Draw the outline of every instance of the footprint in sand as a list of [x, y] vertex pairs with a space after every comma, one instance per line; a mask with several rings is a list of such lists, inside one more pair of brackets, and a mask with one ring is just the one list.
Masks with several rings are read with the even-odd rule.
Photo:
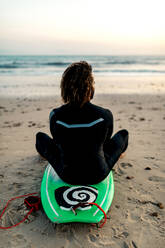
[[89, 234], [89, 238], [91, 242], [96, 242], [97, 241], [97, 237], [95, 235], [91, 234]]
[[133, 167], [134, 166], [130, 163], [120, 163], [120, 166], [123, 168]]
[[142, 215], [143, 211], [143, 209], [134, 209], [136, 210], [129, 212], [129, 210], [126, 214], [126, 218], [130, 223], [134, 223], [141, 222]]
[[14, 246], [17, 247], [29, 247], [25, 245], [28, 245], [27, 241], [24, 236], [25, 235], [19, 234], [14, 234], [12, 237], [11, 243], [13, 248]]
[[129, 244], [126, 242], [124, 240], [123, 245], [122, 247], [125, 248], [138, 248], [137, 244], [132, 240], [133, 241], [129, 242]]
[[16, 189], [14, 190], [22, 188], [24, 184], [22, 183], [12, 182], [14, 183], [9, 184], [8, 188], [9, 190]]
[[134, 166], [133, 165], [129, 163], [122, 163], [124, 162], [120, 163], [120, 165], [114, 168], [115, 173], [119, 175], [123, 175], [126, 174], [125, 170], [126, 168], [130, 168]]
[[157, 176], [152, 176], [148, 178], [149, 181], [158, 182], [165, 182], [165, 178]]
[[37, 123], [37, 128], [44, 128], [46, 126], [43, 124], [39, 123], [38, 125]]
[[21, 216], [20, 215], [17, 211], [16, 209], [12, 208], [8, 209], [7, 209], [4, 213], [1, 219], [1, 225], [6, 227], [14, 225], [20, 221], [21, 220]]
[[18, 127], [22, 125], [22, 123], [20, 122], [16, 122], [18, 123], [13, 123], [12, 127], [13, 126], [14, 127]]
[[4, 178], [4, 174], [0, 174], [0, 183], [3, 183]]
[[125, 248], [130, 248], [130, 247], [124, 240], [123, 245], [122, 247]]
[[151, 160], [149, 159], [153, 160], [156, 158], [151, 156], [149, 157], [143, 157], [146, 159]]
[[[116, 166], [113, 170], [116, 174], [120, 176], [126, 174], [119, 166]], [[116, 180], [116, 179], [115, 178], [115, 180]]]

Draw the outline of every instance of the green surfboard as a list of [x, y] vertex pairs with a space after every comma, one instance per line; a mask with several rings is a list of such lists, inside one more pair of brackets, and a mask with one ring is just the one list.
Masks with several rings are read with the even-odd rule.
[[44, 210], [46, 214], [51, 221], [55, 223], [82, 222], [89, 223], [97, 223], [101, 221], [104, 216], [103, 212], [98, 209], [96, 205], [87, 205], [81, 206], [76, 209], [76, 216], [72, 210], [72, 207], [76, 206], [79, 203], [88, 202], [86, 203], [94, 202], [98, 204], [106, 213], [110, 207], [113, 199], [114, 193], [114, 183], [112, 171], [111, 171], [106, 179], [98, 184], [81, 186], [83, 185], [74, 185], [68, 184], [61, 180], [53, 168], [49, 163], [45, 170], [41, 185], [41, 199]]

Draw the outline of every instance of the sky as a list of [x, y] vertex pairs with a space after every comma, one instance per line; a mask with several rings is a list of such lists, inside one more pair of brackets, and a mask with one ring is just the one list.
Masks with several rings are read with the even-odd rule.
[[107, 55], [149, 55], [165, 55], [165, 0], [0, 0], [0, 54], [37, 54], [48, 54], [46, 55], [66, 54]]

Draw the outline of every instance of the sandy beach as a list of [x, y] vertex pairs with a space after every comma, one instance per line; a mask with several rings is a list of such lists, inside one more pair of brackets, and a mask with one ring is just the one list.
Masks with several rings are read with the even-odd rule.
[[[100, 0], [69, 1], [41, 0], [16, 1], [0, 0], [0, 116], [0, 248], [165, 248], [165, 22], [164, 17], [165, 1], [121, 0], [114, 1]], [[48, 162], [37, 153], [35, 145], [37, 132], [43, 132], [51, 136], [49, 128], [49, 117], [51, 110], [62, 105], [61, 90], [66, 89], [63, 82], [72, 90], [77, 99], [81, 99], [84, 93], [85, 98], [93, 95], [93, 83], [95, 91], [92, 103], [112, 111], [114, 119], [114, 128], [112, 136], [121, 129], [126, 129], [129, 133], [129, 143], [125, 156], [120, 158], [112, 169], [114, 185], [106, 178], [108, 183], [103, 185], [104, 191], [99, 191], [102, 186], [96, 185], [91, 189], [88, 184], [88, 195], [85, 200], [85, 187], [71, 189], [58, 181], [61, 186], [52, 188], [52, 181], [57, 182], [50, 166], [47, 170]], [[71, 120], [65, 120], [60, 112], [57, 124], [61, 125], [54, 131], [57, 141], [61, 131], [64, 142], [65, 157], [60, 154], [57, 158], [59, 162], [66, 160], [73, 164], [74, 172], [84, 175], [74, 162], [81, 160], [81, 164], [86, 164], [85, 168], [92, 169], [85, 163], [87, 154], [91, 154], [89, 161], [96, 161], [96, 168], [104, 155], [97, 140], [101, 143], [106, 132], [104, 126], [110, 123], [111, 116], [105, 110], [105, 117], [98, 111], [96, 115], [96, 119], [92, 119], [94, 115], [86, 108], [82, 113], [89, 122], [81, 122], [82, 118], [69, 110], [67, 113]], [[105, 225], [101, 228], [92, 223], [74, 223], [58, 224], [52, 223], [49, 219], [66, 222], [65, 216], [74, 216], [74, 209], [69, 206], [77, 203], [74, 198], [80, 197], [84, 201], [88, 201], [89, 207], [85, 204], [79, 207], [85, 207], [83, 218], [88, 218], [87, 208], [93, 211], [93, 218], [99, 218], [103, 212], [99, 209], [100, 205], [106, 211], [112, 199], [109, 192], [114, 192], [113, 201], [107, 213], [107, 219]], [[32, 212], [24, 222], [22, 221], [29, 212], [24, 203], [25, 195], [35, 193], [40, 198], [44, 191], [40, 183], [45, 190], [45, 198], [38, 211]], [[84, 128], [80, 134], [72, 128]], [[83, 135], [85, 127], [89, 127], [87, 135]], [[17, 199], [9, 203], [4, 213], [5, 206], [12, 198]], [[49, 218], [44, 211], [48, 205]], [[93, 203], [99, 203], [97, 211]], [[71, 128], [68, 134], [64, 127]], [[72, 191], [74, 196], [67, 201]], [[98, 156], [93, 155], [95, 151], [99, 151]], [[74, 153], [76, 160], [69, 156]], [[2, 229], [10, 226], [15, 226], [10, 229]], [[55, 195], [56, 201], [50, 201]], [[80, 218], [78, 213], [74, 218]], [[91, 73], [95, 76], [92, 81]], [[49, 198], [49, 185], [51, 193]], [[81, 209], [76, 210], [79, 214]], [[24, 195], [18, 199], [15, 198]]]
[[[165, 168], [164, 164], [165, 158], [164, 150], [165, 144], [165, 94], [159, 94], [161, 91], [151, 91], [150, 94], [137, 94], [133, 93], [129, 94], [102, 94], [101, 89], [92, 102], [101, 106], [111, 109], [114, 116], [115, 126], [114, 132], [122, 128], [129, 129], [130, 137], [129, 147], [125, 157], [117, 162], [114, 168], [115, 194], [113, 202], [108, 214], [108, 220], [102, 229], [86, 224], [79, 223], [71, 224], [63, 224], [55, 225], [50, 222], [45, 214], [42, 210], [32, 215], [29, 220], [19, 226], [9, 230], [0, 230], [0, 247], [17, 248], [40, 248], [44, 247], [73, 248], [101, 247], [126, 248], [163, 248], [165, 244]], [[50, 134], [49, 129], [48, 117], [51, 109], [61, 105], [60, 97], [56, 96], [54, 97], [1, 97], [0, 104], [0, 177], [1, 186], [0, 189], [0, 209], [2, 210], [8, 200], [13, 197], [28, 193], [37, 192], [40, 194], [40, 186], [45, 167], [48, 163], [42, 160], [37, 154], [35, 148], [35, 135], [39, 130]], [[19, 221], [23, 216], [26, 211], [22, 205], [23, 200], [17, 200], [11, 204], [1, 221], [1, 225], [10, 225]]]

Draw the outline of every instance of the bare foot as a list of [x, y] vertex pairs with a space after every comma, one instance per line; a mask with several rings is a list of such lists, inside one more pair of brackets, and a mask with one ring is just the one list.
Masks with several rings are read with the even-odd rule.
[[121, 154], [119, 158], [120, 159], [124, 158], [126, 154], [125, 152]]

